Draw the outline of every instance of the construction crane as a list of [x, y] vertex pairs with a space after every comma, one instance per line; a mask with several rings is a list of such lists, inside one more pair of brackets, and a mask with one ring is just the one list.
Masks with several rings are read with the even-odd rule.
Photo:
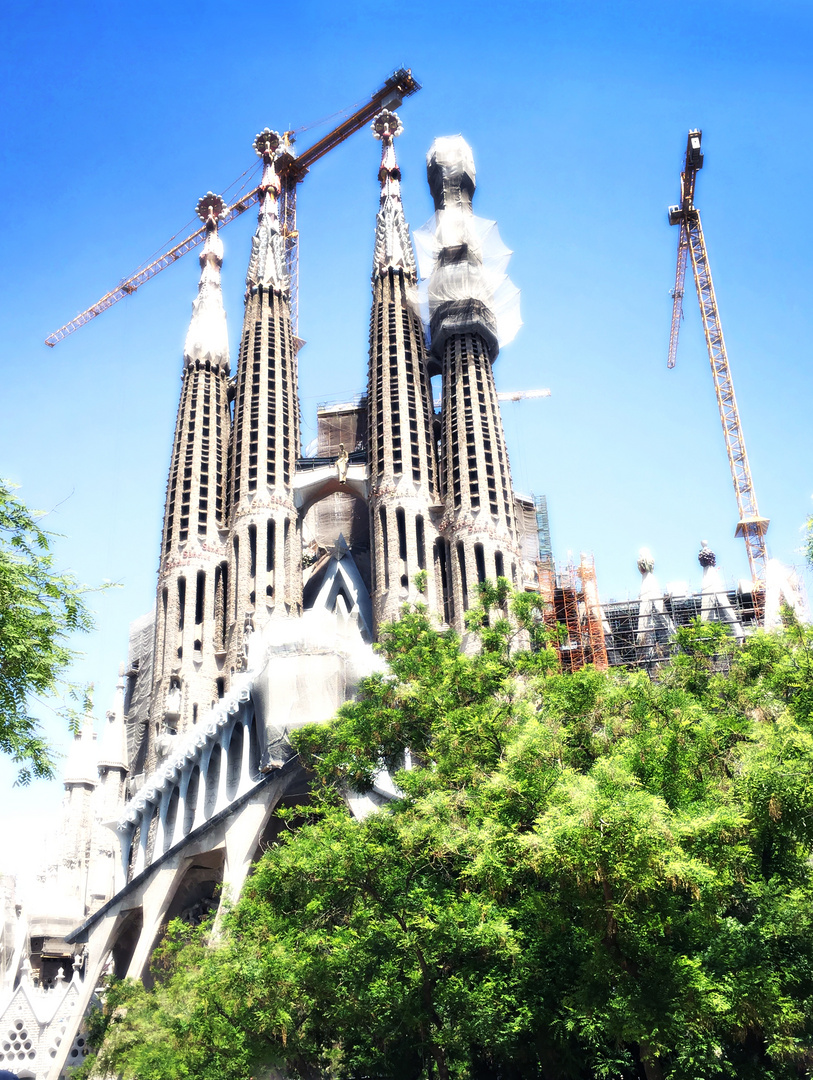
[[[275, 164], [280, 180], [280, 227], [285, 246], [286, 266], [290, 282], [290, 300], [292, 327], [296, 336], [298, 326], [298, 232], [296, 222], [296, 190], [313, 164], [362, 127], [384, 108], [394, 109], [402, 105], [403, 99], [422, 89], [409, 69], [402, 68], [395, 71], [371, 97], [340, 124], [320, 140], [299, 155], [293, 150], [295, 131], [284, 132]], [[51, 347], [125, 297], [132, 294], [143, 284], [205, 240], [206, 231], [204, 227], [197, 230], [119, 284], [94, 304], [45, 339], [45, 344]], [[260, 191], [259, 185], [226, 208], [219, 224], [223, 225], [233, 220], [259, 201]]]
[[679, 225], [676, 279], [673, 293], [673, 308], [668, 363], [669, 369], [675, 366], [680, 323], [683, 316], [684, 283], [688, 257], [691, 260], [715, 389], [740, 517], [734, 534], [745, 540], [752, 579], [758, 588], [764, 588], [767, 557], [765, 538], [770, 519], [761, 517], [759, 513], [717, 305], [699, 211], [694, 204], [696, 174], [703, 166], [702, 134], [701, 130], [691, 130], [688, 135], [684, 166], [681, 176], [681, 200], [679, 205], [668, 207], [669, 225]]

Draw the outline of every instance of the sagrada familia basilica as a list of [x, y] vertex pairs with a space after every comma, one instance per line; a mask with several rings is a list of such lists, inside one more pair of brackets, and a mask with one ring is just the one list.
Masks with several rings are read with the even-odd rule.
[[[251, 866], [277, 834], [276, 808], [308, 800], [308, 780], [288, 740], [289, 732], [305, 723], [328, 720], [379, 662], [372, 648], [380, 625], [396, 617], [404, 603], [422, 598], [439, 623], [461, 631], [480, 582], [505, 576], [517, 589], [548, 590], [554, 618], [568, 627], [562, 662], [627, 662], [625, 640], [651, 658], [665, 644], [689, 599], [661, 594], [646, 552], [638, 563], [645, 583], [639, 603], [601, 609], [589, 565], [573, 581], [549, 579], [550, 565], [539, 545], [534, 503], [514, 493], [492, 369], [502, 341], [517, 324], [516, 293], [504, 274], [508, 256], [492, 223], [474, 216], [475, 170], [471, 149], [461, 137], [438, 138], [427, 155], [427, 174], [436, 214], [413, 242], [404, 216], [394, 141], [402, 128], [396, 114], [385, 109], [376, 116], [372, 132], [381, 143], [380, 196], [374, 232], [368, 387], [360, 401], [319, 411], [316, 455], [301, 454], [297, 354], [278, 205], [277, 134], [265, 129], [253, 142], [263, 166], [258, 219], [251, 246], [236, 375], [232, 371], [221, 285], [220, 197], [209, 192], [196, 207], [206, 229], [198, 291], [183, 353], [183, 380], [169, 468], [155, 610], [134, 623], [116, 698], [98, 738], [89, 717], [67, 762], [61, 830], [40, 879], [40, 897], [21, 912], [10, 879], [0, 877], [4, 906], [0, 942], [0, 1065], [23, 1077], [60, 1080], [84, 1057], [83, 1019], [106, 973], [149, 980], [149, 958], [171, 918], [201, 921], [225, 898], [238, 895]], [[753, 607], [722, 587], [711, 552], [704, 548], [703, 616], [724, 618], [741, 635], [754, 620]], [[354, 814], [367, 814], [393, 795], [388, 776], [368, 796], [348, 797]], [[441, 408], [436, 412], [431, 379], [441, 378]]]

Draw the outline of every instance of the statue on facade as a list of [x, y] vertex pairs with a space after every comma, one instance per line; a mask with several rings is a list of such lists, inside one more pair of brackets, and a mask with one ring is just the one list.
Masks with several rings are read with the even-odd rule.
[[337, 473], [340, 484], [345, 484], [347, 480], [348, 467], [349, 461], [349, 456], [344, 444], [340, 442], [340, 452], [336, 462]]

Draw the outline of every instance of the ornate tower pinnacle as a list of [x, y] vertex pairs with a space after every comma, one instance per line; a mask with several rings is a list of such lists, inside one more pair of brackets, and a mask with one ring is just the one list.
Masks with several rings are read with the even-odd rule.
[[263, 173], [260, 188], [261, 194], [257, 228], [252, 241], [252, 249], [246, 281], [247, 294], [260, 288], [275, 289], [281, 292], [287, 291], [289, 284], [285, 266], [283, 241], [281, 236], [278, 212], [278, 199], [280, 191], [280, 183], [274, 164], [275, 155], [281, 141], [277, 132], [266, 128], [254, 138], [253, 148], [263, 161]]
[[218, 234], [218, 222], [225, 212], [224, 199], [210, 191], [197, 203], [196, 212], [206, 227], [207, 235], [199, 258], [201, 269], [198, 295], [193, 304], [193, 312], [184, 348], [184, 366], [194, 365], [195, 361], [209, 361], [212, 367], [222, 368], [229, 373], [229, 353], [226, 317], [223, 303], [220, 271], [223, 263], [223, 246]]
[[397, 114], [388, 110], [382, 110], [374, 119], [371, 125], [374, 137], [382, 141], [382, 155], [379, 177], [381, 185], [380, 206], [376, 222], [373, 276], [374, 284], [378, 273], [391, 267], [403, 269], [414, 282], [417, 276], [414, 255], [402, 206], [400, 190], [401, 173], [397, 163], [393, 139], [402, 133], [403, 127]]

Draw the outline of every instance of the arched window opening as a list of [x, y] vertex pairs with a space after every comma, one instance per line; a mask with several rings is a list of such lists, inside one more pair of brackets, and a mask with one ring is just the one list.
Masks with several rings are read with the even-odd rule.
[[233, 536], [233, 554], [234, 580], [234, 605], [233, 609], [234, 615], [237, 619], [239, 598], [238, 594], [239, 586], [239, 536]]
[[396, 521], [398, 537], [400, 570], [400, 583], [403, 588], [408, 588], [407, 547], [405, 511], [401, 506], [396, 509]]
[[178, 628], [180, 632], [184, 629], [186, 590], [186, 579], [182, 577], [178, 579]]
[[505, 575], [503, 554], [498, 551], [495, 554], [495, 564], [497, 577], [504, 577]]
[[426, 569], [425, 536], [424, 518], [419, 514], [416, 518], [416, 540], [418, 567], [420, 571]]
[[457, 543], [457, 553], [461, 583], [463, 607], [464, 611], [468, 610], [469, 604], [466, 571], [466, 566], [464, 546], [462, 543]]
[[388, 542], [387, 517], [385, 506], [379, 507], [379, 516], [381, 531], [381, 548], [383, 555], [384, 585], [385, 590], [389, 589]]
[[437, 574], [440, 579], [444, 619], [448, 625], [452, 623], [452, 608], [446, 557], [446, 542], [439, 537], [434, 543], [434, 556]]
[[266, 573], [273, 573], [275, 562], [275, 554], [274, 550], [275, 542], [275, 521], [269, 520], [267, 524], [266, 564]]
[[483, 545], [478, 543], [474, 545], [474, 550], [478, 582], [481, 584], [486, 581], [486, 572], [484, 550]]
[[249, 550], [249, 577], [253, 579], [256, 575], [257, 549], [257, 528], [255, 524], [250, 524], [248, 528]]
[[206, 575], [202, 570], [197, 572], [196, 585], [195, 622], [197, 626], [203, 623], [204, 615], [204, 608]]

